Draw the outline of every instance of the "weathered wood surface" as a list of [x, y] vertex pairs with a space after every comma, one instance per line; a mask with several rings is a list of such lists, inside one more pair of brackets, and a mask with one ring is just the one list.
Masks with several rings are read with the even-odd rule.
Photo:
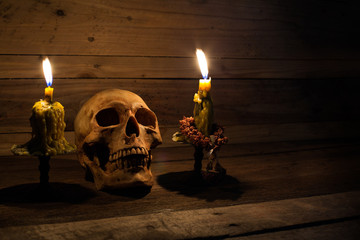
[[[192, 153], [192, 148], [173, 149], [159, 149], [154, 152], [153, 172], [157, 177], [157, 182], [149, 194], [145, 196], [133, 196], [129, 193], [124, 192], [117, 195], [101, 192], [96, 192], [92, 184], [84, 180], [84, 173], [74, 156], [60, 156], [51, 160], [50, 180], [56, 192], [56, 198], [51, 201], [43, 203], [33, 195], [39, 175], [37, 168], [38, 162], [36, 158], [2, 157], [1, 166], [1, 198], [2, 208], [1, 225], [21, 225], [62, 222], [151, 213], [166, 209], [179, 210], [213, 207], [277, 200], [357, 190], [359, 186], [359, 145], [345, 145], [337, 148], [309, 149], [286, 151], [285, 153], [269, 151], [261, 154], [242, 154], [235, 145], [223, 158], [220, 154], [222, 164], [227, 168], [229, 176], [222, 185], [209, 187], [197, 184], [191, 172], [193, 166]], [[36, 210], [36, 219], [33, 218]], [[276, 149], [276, 144], [271, 145]], [[65, 205], [67, 210], [63, 212]]]
[[[360, 96], [357, 92], [360, 88], [360, 81], [354, 80], [285, 80], [243, 80], [213, 79], [212, 84], [212, 96], [214, 104], [215, 120], [222, 125], [265, 124], [281, 123], [360, 120]], [[78, 111], [84, 102], [94, 94], [103, 89], [114, 88], [126, 89], [134, 92], [141, 96], [148, 105], [157, 115], [161, 125], [178, 125], [178, 120], [185, 116], [191, 116], [193, 109], [193, 96], [198, 87], [198, 80], [172, 79], [168, 80], [122, 79], [54, 79], [54, 100], [60, 101], [65, 108], [65, 121], [67, 125], [66, 130], [73, 130], [73, 122]], [[27, 132], [31, 131], [29, 123], [33, 103], [44, 96], [44, 79], [9, 79], [0, 81], [0, 133], [19, 132]]]
[[[195, 54], [189, 57], [143, 56], [67, 56], [60, 55], [49, 56], [52, 66], [53, 74], [56, 81], [63, 81], [58, 78], [113, 78], [117, 79], [130, 78], [146, 79], [150, 82], [153, 78], [160, 79], [190, 79], [194, 80], [201, 77], [197, 61]], [[214, 80], [228, 78], [235, 79], [268, 78], [272, 79], [283, 78], [305, 79], [346, 78], [358, 78], [359, 74], [358, 67], [360, 63], [360, 59], [279, 59], [241, 58], [213, 57], [206, 53], [210, 74]], [[0, 80], [12, 79], [43, 78], [43, 73], [41, 63], [43, 56], [39, 55], [0, 55]]]
[[[210, 74], [213, 78], [213, 94], [217, 122], [226, 126], [240, 126], [257, 125], [261, 130], [276, 124], [288, 124], [299, 123], [299, 129], [307, 129], [308, 123], [319, 123], [320, 128], [316, 127], [309, 139], [322, 138], [318, 133], [328, 131], [327, 127], [321, 128], [322, 123], [339, 121], [339, 125], [330, 128], [340, 135], [332, 134], [336, 138], [351, 137], [350, 131], [357, 135], [359, 128], [345, 127], [343, 122], [359, 122], [359, 64], [360, 54], [358, 29], [353, 27], [357, 15], [353, 1], [327, 1], [323, 2], [303, 1], [280, 2], [274, 1], [179, 1], [173, 2], [156, 0], [151, 2], [140, 0], [121, 2], [113, 0], [104, 2], [99, 0], [61, 1], [54, 0], [40, 1], [3, 0], [0, 4], [0, 134], [31, 132], [28, 120], [33, 103], [43, 96], [44, 83], [40, 61], [42, 56], [49, 55], [53, 65], [54, 75], [55, 98], [65, 106], [67, 131], [73, 130], [73, 120], [82, 103], [99, 90], [110, 88], [128, 89], [139, 94], [157, 114], [163, 129], [170, 131], [184, 115], [191, 116], [193, 105], [192, 100], [200, 75], [194, 54], [195, 48], [201, 48], [206, 52], [209, 62]], [[1, 137], [1, 145], [8, 144], [12, 134]], [[300, 139], [289, 132], [288, 139]], [[252, 126], [244, 132], [254, 131]], [[258, 137], [248, 139], [251, 143]], [[273, 132], [271, 127], [264, 132]], [[275, 142], [285, 139], [280, 136]], [[267, 134], [259, 137], [265, 140]]]
[[150, 2], [141, 0], [121, 2], [114, 0], [104, 2], [83, 0], [79, 1], [11, 1], [1, 1], [1, 38], [0, 53], [6, 54], [116, 55], [157, 56], [193, 56], [193, 49], [198, 48], [208, 49], [209, 56], [222, 57], [278, 58], [359, 58], [358, 29], [352, 27], [357, 18], [355, 3], [351, 1], [326, 1], [322, 2], [304, 1], [279, 2], [275, 1], [177, 1], [176, 2], [155, 0]]
[[[225, 134], [229, 139], [229, 144], [239, 144], [243, 145], [254, 143], [280, 142], [291, 141], [309, 141], [314, 144], [317, 141], [323, 141], [326, 139], [331, 139], [331, 141], [345, 141], [358, 140], [359, 132], [359, 123], [347, 121], [341, 122], [319, 122], [297, 123], [275, 124], [253, 125], [248, 125], [228, 126], [225, 130]], [[15, 144], [23, 144], [31, 139], [31, 133], [16, 133], [0, 134], [0, 156], [7, 156], [12, 155], [10, 149]], [[173, 134], [179, 130], [178, 126], [162, 126], [160, 129], [163, 141], [159, 148], [177, 147], [186, 146], [186, 144], [176, 143], [171, 140]], [[75, 143], [75, 137], [74, 132], [65, 132], [65, 137], [70, 143]]]
[[[359, 28], [354, 27], [358, 15], [355, 1], [237, 1], [233, 0], [183, 1], [49, 0], [2, 0], [0, 6], [0, 156], [0, 238], [54, 238], [73, 239], [72, 229], [80, 227], [77, 237], [100, 239], [108, 236], [116, 239], [124, 236], [117, 230], [129, 227], [123, 221], [139, 224], [137, 229], [131, 224], [131, 238], [154, 237], [160, 238], [233, 237], [251, 239], [277, 239], [297, 236], [304, 239], [358, 239], [359, 211], [359, 150], [358, 137], [360, 133], [359, 65], [360, 53]], [[66, 110], [67, 136], [72, 140], [73, 121], [83, 102], [100, 90], [110, 88], [127, 89], [140, 95], [158, 116], [164, 138], [164, 145], [154, 151], [153, 171], [157, 177], [157, 182], [150, 193], [141, 195], [125, 192], [114, 194], [95, 191], [92, 184], [83, 180], [83, 172], [74, 155], [59, 156], [51, 160], [50, 180], [53, 188], [52, 197], [40, 200], [36, 194], [39, 175], [37, 158], [9, 156], [8, 148], [13, 144], [21, 144], [29, 139], [30, 127], [28, 120], [33, 103], [43, 97], [44, 81], [42, 76], [40, 60], [43, 55], [49, 55], [54, 69], [54, 97], [63, 104]], [[195, 48], [202, 48], [208, 56], [216, 121], [226, 126], [230, 142], [221, 152], [222, 163], [228, 170], [229, 177], [219, 186], [204, 186], [194, 181], [192, 172], [192, 147], [171, 143], [170, 137], [183, 115], [192, 115], [193, 95], [197, 89], [197, 80], [200, 76], [194, 53]], [[291, 140], [329, 139], [325, 142], [309, 141], [294, 144]], [[213, 214], [221, 210], [223, 215]]]
[[196, 238], [225, 239], [322, 239], [330, 240], [347, 239], [358, 239], [360, 235], [358, 229], [360, 225], [360, 211], [358, 199], [360, 195], [360, 191], [328, 195], [267, 202], [255, 204], [248, 204], [187, 211], [186, 210], [173, 212], [168, 210], [162, 211], [158, 213], [124, 217], [116, 217], [98, 220], [90, 220], [67, 223], [47, 224], [0, 228], [0, 235], [3, 240], [14, 239], [93, 239], [102, 239], [106, 238], [117, 239], [192, 239]]
[[[159, 148], [154, 150], [153, 172], [156, 177], [156, 183], [150, 193], [135, 194], [130, 192], [109, 193], [95, 191], [92, 184], [84, 180], [82, 170], [74, 155], [60, 156], [51, 159], [50, 181], [53, 189], [52, 195], [47, 198], [35, 195], [38, 180], [37, 159], [28, 157], [1, 157], [0, 166], [0, 234], [13, 240], [17, 236], [27, 236], [32, 239], [42, 236], [48, 239], [55, 235], [67, 239], [73, 239], [80, 236], [88, 236], [92, 239], [99, 239], [102, 232], [111, 233], [114, 239], [130, 236], [139, 238], [148, 232], [150, 237], [176, 233], [174, 238], [184, 238], [220, 236], [249, 237], [259, 238], [267, 236], [277, 238], [300, 232], [301, 236], [320, 236], [319, 239], [333, 239], [340, 234], [346, 239], [356, 239], [360, 213], [359, 192], [360, 185], [359, 142], [329, 142], [290, 142], [266, 144], [228, 145], [220, 153], [221, 164], [228, 169], [228, 176], [221, 184], [209, 186], [198, 183], [191, 172], [193, 164], [191, 147]], [[128, 233], [123, 233], [117, 230], [129, 227]], [[133, 223], [130, 228], [125, 222]], [[77, 228], [79, 235], [73, 235]]]

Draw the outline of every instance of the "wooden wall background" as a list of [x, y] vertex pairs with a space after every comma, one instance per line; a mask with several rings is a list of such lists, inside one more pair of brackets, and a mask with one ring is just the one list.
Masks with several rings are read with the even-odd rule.
[[0, 153], [4, 155], [10, 154], [9, 147], [15, 143], [24, 143], [29, 137], [30, 129], [29, 119], [33, 103], [43, 97], [45, 84], [41, 67], [41, 58], [48, 55], [53, 66], [54, 84], [54, 98], [62, 103], [66, 109], [67, 137], [72, 137], [74, 119], [83, 102], [100, 90], [110, 88], [127, 89], [140, 95], [156, 113], [160, 122], [165, 146], [172, 146], [170, 137], [183, 115], [191, 116], [193, 105], [192, 98], [197, 89], [200, 73], [195, 56], [195, 48], [202, 48], [208, 57], [216, 122], [224, 124], [231, 143], [340, 138], [359, 138], [360, 102], [360, 58], [358, 16], [354, 1], [313, 1], [295, 0], [291, 1], [217, 0], [154, 0], [150, 1], [140, 0], [124, 1], [108, 0], [1, 0], [0, 8]]

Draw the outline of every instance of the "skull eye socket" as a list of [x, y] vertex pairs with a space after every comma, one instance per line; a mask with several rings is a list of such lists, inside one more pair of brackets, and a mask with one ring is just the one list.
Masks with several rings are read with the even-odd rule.
[[99, 126], [105, 127], [113, 125], [116, 125], [120, 123], [120, 121], [118, 113], [115, 108], [108, 108], [100, 111], [96, 114], [96, 120]]
[[139, 108], [141, 109], [138, 109], [135, 115], [135, 117], [138, 123], [145, 126], [150, 126], [154, 128], [156, 127], [156, 118], [155, 114], [151, 111], [147, 109], [143, 108]]

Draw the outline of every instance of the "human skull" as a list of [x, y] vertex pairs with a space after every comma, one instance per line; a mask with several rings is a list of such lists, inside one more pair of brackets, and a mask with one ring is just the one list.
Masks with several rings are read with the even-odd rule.
[[117, 89], [110, 89], [97, 93], [84, 104], [77, 115], [74, 123], [75, 133], [75, 141], [78, 148], [78, 158], [81, 165], [86, 171], [86, 176], [87, 180], [94, 180], [97, 190], [126, 188], [131, 187], [146, 186], [150, 187], [153, 183], [153, 178], [150, 167], [151, 163], [151, 149], [162, 143], [162, 139], [160, 133], [157, 118], [155, 114], [138, 95], [129, 91]]

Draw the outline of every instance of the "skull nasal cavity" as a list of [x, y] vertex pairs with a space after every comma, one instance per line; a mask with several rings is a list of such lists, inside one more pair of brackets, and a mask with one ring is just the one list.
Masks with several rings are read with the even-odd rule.
[[137, 138], [139, 135], [139, 126], [136, 120], [133, 116], [131, 116], [128, 121], [126, 127], [126, 135], [130, 137], [131, 135], [135, 134]]

